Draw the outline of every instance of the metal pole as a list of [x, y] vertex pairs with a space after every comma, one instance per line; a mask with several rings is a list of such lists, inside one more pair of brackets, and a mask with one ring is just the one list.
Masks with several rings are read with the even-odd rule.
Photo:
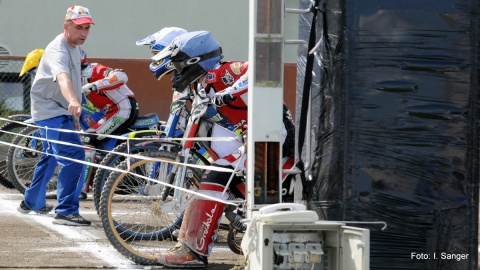
[[249, 72], [248, 110], [247, 171], [247, 219], [251, 219], [257, 210], [263, 206], [281, 202], [281, 149], [283, 118], [283, 81], [284, 61], [283, 57], [284, 35], [283, 29], [284, 11], [284, 1], [258, 0], [249, 0]]

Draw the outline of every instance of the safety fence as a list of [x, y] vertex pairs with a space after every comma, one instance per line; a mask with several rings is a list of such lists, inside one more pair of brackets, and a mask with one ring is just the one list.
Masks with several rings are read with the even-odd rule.
[[24, 57], [0, 57], [0, 117], [5, 117], [12, 114], [25, 113], [29, 113], [30, 109], [30, 100], [29, 93], [31, 85], [31, 77], [29, 74], [19, 77], [20, 72], [24, 62]]
[[[227, 204], [236, 205], [239, 203], [230, 202], [181, 187], [155, 179], [149, 178], [148, 176], [140, 175], [130, 171], [130, 164], [128, 163], [127, 170], [105, 166], [90, 161], [80, 160], [63, 156], [58, 156], [55, 154], [49, 154], [49, 155], [72, 161], [86, 165], [107, 170], [125, 173], [134, 175], [139, 179], [143, 179], [166, 186], [174, 189], [178, 189], [184, 192], [193, 194], [197, 196]], [[236, 174], [239, 172], [233, 169], [215, 166], [178, 162], [170, 160], [150, 158], [147, 156], [131, 153], [128, 150], [127, 153], [119, 152], [112, 150], [99, 149], [93, 148], [97, 151], [104, 152], [104, 155], [111, 154], [125, 157], [127, 161], [133, 158], [143, 160], [162, 162], [172, 164], [179, 166], [185, 166], [199, 169], [200, 170], [211, 170]], [[196, 137], [194, 138], [151, 138], [147, 140], [151, 142], [157, 140], [166, 143], [175, 141], [179, 142], [186, 141], [210, 141], [227, 142], [239, 139], [235, 137]], [[9, 134], [15, 136], [24, 137], [31, 141], [33, 140], [51, 142], [66, 146], [83, 148], [87, 149], [90, 146], [72, 144], [72, 143], [50, 139], [45, 139], [41, 138], [39, 132], [35, 136], [2, 130], [1, 133]], [[39, 156], [43, 153], [40, 149], [35, 149], [35, 147], [15, 144], [16, 142], [0, 141], [0, 146], [6, 146], [26, 150]], [[125, 141], [130, 144], [141, 141], [145, 141], [145, 138], [132, 138], [123, 136], [109, 135], [103, 134], [104, 137], [121, 141]], [[26, 127], [38, 128], [36, 125], [7, 119], [0, 117], [0, 120], [13, 122]], [[70, 133], [77, 133], [81, 136], [87, 133], [82, 131], [76, 131], [63, 129], [49, 128], [49, 130]], [[88, 133], [91, 136], [97, 136], [95, 134]], [[159, 148], [158, 151], [166, 151]], [[244, 156], [246, 153], [242, 153]]]

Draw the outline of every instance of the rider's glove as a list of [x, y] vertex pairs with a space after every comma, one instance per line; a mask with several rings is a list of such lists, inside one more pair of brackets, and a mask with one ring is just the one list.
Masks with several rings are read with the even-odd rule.
[[216, 107], [220, 107], [224, 105], [229, 103], [234, 100], [234, 96], [233, 98], [232, 95], [228, 93], [216, 93], [213, 98], [213, 103]]
[[82, 86], [82, 93], [86, 95], [90, 94], [92, 91], [97, 92], [97, 86], [93, 83], [89, 83]]

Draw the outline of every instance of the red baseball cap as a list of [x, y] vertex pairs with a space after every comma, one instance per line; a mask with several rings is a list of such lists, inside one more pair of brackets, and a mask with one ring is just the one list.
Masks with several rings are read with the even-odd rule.
[[69, 21], [70, 20], [76, 24], [78, 25], [83, 24], [89, 23], [90, 24], [94, 24], [88, 9], [84, 7], [80, 6], [71, 6], [71, 7], [67, 9], [67, 12], [65, 17], [65, 21]]

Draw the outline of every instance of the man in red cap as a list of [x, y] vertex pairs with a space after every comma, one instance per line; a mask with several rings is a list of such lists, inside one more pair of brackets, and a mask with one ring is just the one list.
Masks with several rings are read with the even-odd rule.
[[31, 100], [31, 114], [35, 124], [39, 127], [42, 138], [48, 140], [43, 142], [43, 153], [36, 166], [31, 184], [25, 193], [24, 198], [17, 210], [22, 213], [34, 212], [44, 214], [52, 210], [53, 206], [46, 203], [46, 187], [53, 175], [54, 170], [48, 169], [49, 164], [58, 164], [62, 166], [57, 178], [57, 204], [53, 221], [54, 224], [89, 226], [91, 222], [83, 218], [79, 213], [79, 198], [77, 191], [82, 190], [76, 187], [83, 184], [80, 177], [84, 165], [74, 160], [84, 160], [85, 152], [77, 132], [63, 132], [63, 130], [80, 130], [78, 119], [82, 110], [81, 103], [82, 94], [81, 73], [81, 61], [82, 51], [80, 47], [85, 41], [89, 33], [90, 27], [94, 23], [87, 8], [80, 6], [73, 6], [67, 9], [63, 29], [64, 31], [48, 44], [40, 61], [30, 94]]
[[82, 45], [85, 41], [89, 32], [90, 26], [92, 24], [94, 24], [89, 11], [87, 8], [80, 6], [73, 6], [68, 9], [65, 17], [64, 30], [64, 35], [66, 39], [70, 46], [74, 47], [77, 45]]

